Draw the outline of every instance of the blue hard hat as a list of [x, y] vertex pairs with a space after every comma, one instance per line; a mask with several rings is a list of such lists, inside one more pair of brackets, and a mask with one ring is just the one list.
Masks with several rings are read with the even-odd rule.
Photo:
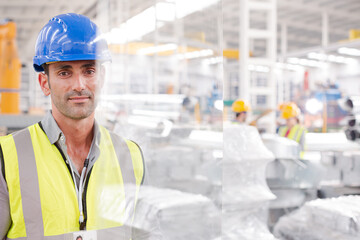
[[33, 64], [35, 71], [39, 72], [44, 71], [42, 64], [50, 62], [61, 61], [90, 60], [111, 61], [111, 57], [106, 40], [100, 36], [98, 28], [90, 19], [83, 15], [72, 13], [63, 14], [53, 17], [41, 30], [38, 36], [35, 48], [35, 55], [33, 59]]

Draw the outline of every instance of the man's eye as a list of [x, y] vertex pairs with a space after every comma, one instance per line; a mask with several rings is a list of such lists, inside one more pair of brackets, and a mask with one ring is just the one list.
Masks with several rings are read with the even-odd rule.
[[88, 71], [87, 69], [85, 73], [88, 75], [92, 75], [95, 74], [95, 70], [93, 69], [88, 69]]
[[69, 73], [65, 71], [62, 71], [57, 74], [60, 76], [68, 76], [69, 74]]

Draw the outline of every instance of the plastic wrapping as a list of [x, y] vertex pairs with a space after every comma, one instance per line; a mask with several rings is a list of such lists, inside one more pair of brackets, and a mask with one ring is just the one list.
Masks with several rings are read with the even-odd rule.
[[266, 181], [265, 170], [268, 163], [274, 160], [274, 156], [264, 145], [256, 128], [250, 126], [240, 125], [231, 125], [224, 128], [224, 159], [222, 164], [223, 174], [223, 206], [240, 203], [243, 207], [245, 203], [251, 203], [271, 200], [275, 198], [268, 187]]
[[283, 137], [281, 137], [275, 134], [262, 134], [262, 139], [266, 147], [274, 154], [275, 158], [280, 159], [298, 159], [300, 155], [300, 144], [295, 141], [291, 139]]
[[320, 199], [308, 202], [300, 209], [288, 215], [282, 217], [275, 226], [274, 231], [275, 235], [285, 240], [298, 240], [302, 239], [311, 240], [333, 240], [337, 239], [346, 240], [352, 240], [359, 239], [360, 235], [360, 196], [343, 196], [343, 197], [327, 199]]
[[142, 232], [143, 238], [136, 239], [155, 239], [178, 240], [203, 240], [214, 239], [220, 235], [221, 229], [220, 219], [221, 213], [214, 205], [211, 200], [201, 195], [190, 194], [175, 190], [163, 189], [147, 186], [143, 186], [138, 197], [138, 201], [136, 206], [135, 217], [132, 225], [137, 231]]
[[212, 176], [206, 176], [198, 174], [204, 165], [209, 165], [206, 170], [214, 172], [215, 171], [220, 172], [218, 162], [214, 159], [206, 159], [206, 162], [202, 158], [202, 152], [199, 150], [194, 148], [181, 146], [165, 146], [152, 151], [147, 159], [147, 163], [148, 175], [150, 179], [150, 185], [163, 188], [170, 188], [192, 193], [201, 194], [209, 197], [213, 191], [213, 181]]
[[224, 128], [224, 159], [222, 165], [223, 172], [222, 207], [223, 211], [222, 220], [223, 231], [222, 232], [223, 239], [229, 240], [242, 239], [246, 240], [255, 239], [270, 240], [275, 239], [268, 229], [266, 224], [267, 220], [268, 204], [269, 201], [275, 199], [275, 195], [271, 193], [266, 182], [265, 170], [268, 163], [274, 160], [274, 156], [264, 145], [256, 128], [244, 125], [229, 125]]
[[253, 160], [264, 160], [271, 161], [274, 159], [274, 155], [269, 151], [263, 143], [258, 131], [255, 127], [244, 125], [237, 124], [233, 124], [224, 127], [223, 131], [224, 139], [224, 161], [229, 162], [236, 161], [234, 162]]
[[268, 207], [266, 203], [250, 209], [239, 210], [229, 211], [223, 212], [222, 217], [222, 240], [252, 240], [256, 239], [267, 240], [274, 240], [276, 239], [269, 231], [265, 223], [266, 222]]
[[223, 201], [223, 205], [234, 204], [241, 203], [241, 206], [246, 206], [243, 204], [251, 204], [255, 202], [259, 202], [271, 200], [275, 199], [275, 197], [271, 192], [267, 185], [265, 177], [265, 173], [266, 165], [268, 161], [255, 160], [253, 161], [244, 161], [240, 163], [233, 163], [223, 162], [223, 193], [222, 197]]

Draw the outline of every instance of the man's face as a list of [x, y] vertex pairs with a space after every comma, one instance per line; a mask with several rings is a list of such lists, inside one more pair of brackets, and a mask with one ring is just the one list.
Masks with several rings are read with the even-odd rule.
[[241, 122], [245, 122], [247, 117], [247, 112], [243, 112], [239, 114], [241, 115], [239, 117], [241, 118], [239, 118]]
[[293, 118], [286, 119], [286, 123], [288, 127], [292, 127], [296, 125], [297, 123], [297, 119], [295, 117], [291, 117]]
[[[82, 61], [55, 62], [49, 65], [49, 77], [42, 75], [48, 79], [48, 84], [45, 83], [42, 88], [45, 95], [51, 95], [52, 105], [52, 110], [60, 113], [67, 118], [76, 119], [83, 119], [88, 117], [93, 114], [97, 104], [97, 93], [100, 88], [103, 76], [102, 71], [95, 61], [89, 60]], [[42, 85], [41, 80], [40, 81], [40, 85]]]

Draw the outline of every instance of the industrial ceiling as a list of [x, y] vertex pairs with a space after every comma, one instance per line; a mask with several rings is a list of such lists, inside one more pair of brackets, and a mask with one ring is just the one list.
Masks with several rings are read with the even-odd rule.
[[[308, 48], [321, 46], [323, 42], [323, 18], [328, 17], [328, 45], [347, 40], [351, 29], [360, 29], [360, 0], [277, 0], [277, 23], [278, 53], [280, 53], [281, 39], [281, 30], [285, 25], [287, 29], [286, 38], [287, 53], [294, 53]], [[30, 63], [33, 55], [36, 37], [42, 26], [53, 16], [61, 13], [72, 12], [81, 13], [94, 19], [101, 11], [100, 5], [106, 2], [117, 7], [110, 10], [121, 9], [122, 15], [109, 11], [109, 20], [111, 28], [157, 3], [160, 0], [136, 0], [120, 1], [108, 0], [104, 1], [96, 0], [79, 0], [75, 1], [67, 0], [35, 0], [31, 1], [23, 0], [0, 0], [0, 13], [1, 19], [11, 19], [17, 23], [17, 43], [21, 60], [26, 63]], [[207, 43], [217, 46], [222, 45], [227, 48], [238, 48], [239, 44], [239, 0], [223, 0], [216, 4], [208, 7], [200, 12], [196, 12], [186, 16], [181, 23], [188, 32], [202, 32]], [[266, 16], [259, 14], [254, 14], [249, 16], [252, 26], [257, 27], [262, 25]]]

